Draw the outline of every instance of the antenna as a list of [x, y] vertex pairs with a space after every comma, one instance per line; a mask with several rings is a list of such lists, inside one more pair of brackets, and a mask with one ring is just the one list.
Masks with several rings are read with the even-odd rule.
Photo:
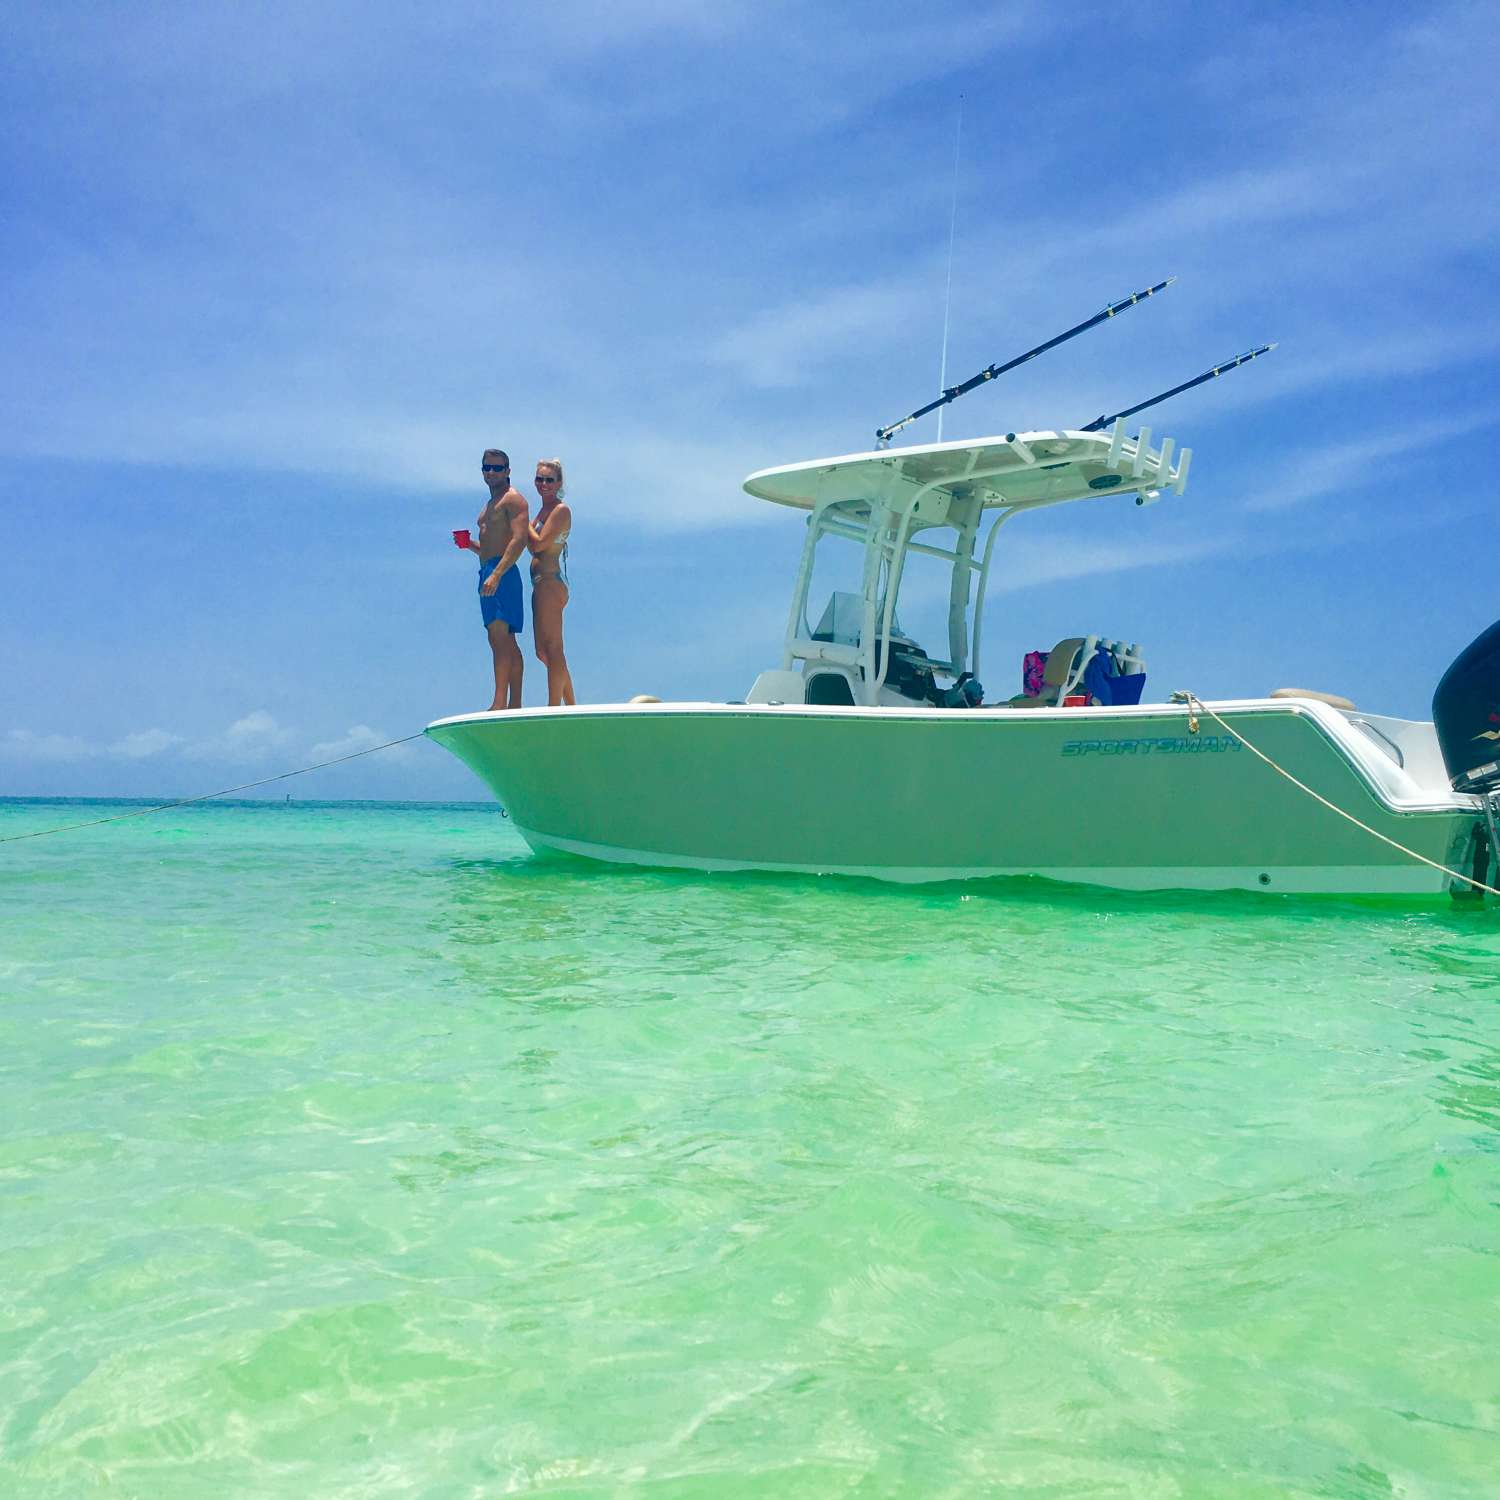
[[[955, 138], [950, 218], [950, 229], [940, 374], [940, 389], [945, 389], [951, 303], [951, 293], [959, 175], [960, 152], [964, 96], [960, 92]], [[937, 428], [938, 441], [942, 440], [943, 411], [939, 410]]]
[[1179, 393], [1222, 375], [1276, 348], [1277, 344], [1273, 342], [1246, 352], [1231, 360], [1215, 366], [1198, 376], [1137, 404], [1108, 416], [1101, 416], [1080, 429], [1085, 432], [1102, 430], [1123, 419], [1157, 404]]
[[894, 434], [915, 421], [984, 383], [997, 377], [1129, 308], [1171, 285], [1177, 277], [1169, 278], [1111, 304], [1092, 317], [1061, 334], [1033, 348], [1002, 365], [993, 364], [956, 387], [944, 389], [938, 398], [891, 425], [876, 430], [876, 440], [885, 445]]

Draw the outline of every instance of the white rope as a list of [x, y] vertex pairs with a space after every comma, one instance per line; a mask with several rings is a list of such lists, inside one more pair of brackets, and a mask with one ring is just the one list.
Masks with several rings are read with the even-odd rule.
[[[1180, 696], [1191, 712], [1200, 711], [1214, 720], [1241, 744], [1274, 770], [1317, 801], [1367, 833], [1403, 854], [1478, 890], [1500, 897], [1500, 889], [1445, 866], [1411, 849], [1373, 828], [1306, 785], [1249, 741], [1190, 691], [1183, 691]], [[1190, 723], [1190, 730], [1197, 731]]]
[[309, 766], [227, 789], [103, 818], [53, 827], [21, 834], [0, 837], [1, 844], [77, 830], [199, 803], [273, 783], [370, 754], [423, 737], [424, 730], [407, 736]]

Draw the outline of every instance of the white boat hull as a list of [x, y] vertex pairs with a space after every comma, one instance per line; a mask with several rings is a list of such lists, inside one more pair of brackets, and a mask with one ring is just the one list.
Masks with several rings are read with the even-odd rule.
[[706, 870], [796, 871], [917, 882], [1027, 875], [1127, 889], [1246, 889], [1277, 892], [1442, 896], [1454, 879], [1375, 836], [1467, 875], [1481, 814], [1477, 801], [1422, 782], [1342, 713], [1306, 700], [1250, 700], [1212, 705], [1225, 721], [1297, 779], [1375, 832], [1331, 812], [1200, 714], [1195, 731], [1178, 706], [1042, 710], [954, 710], [703, 704], [616, 705], [467, 715], [436, 722], [427, 731], [484, 778], [533, 849], [628, 864]]

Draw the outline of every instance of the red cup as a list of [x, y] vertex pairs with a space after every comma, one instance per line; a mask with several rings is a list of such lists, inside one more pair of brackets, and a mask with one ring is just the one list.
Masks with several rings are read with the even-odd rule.
[[1088, 705], [1089, 700], [1087, 695], [1067, 695], [1064, 700], [1064, 706], [1071, 707], [1079, 707]]
[[467, 550], [471, 545], [471, 535], [468, 529], [455, 529], [452, 533], [455, 545], [460, 548]]

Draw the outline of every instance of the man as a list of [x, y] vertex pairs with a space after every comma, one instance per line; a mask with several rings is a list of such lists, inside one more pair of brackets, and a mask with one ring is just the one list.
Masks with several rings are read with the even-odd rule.
[[523, 589], [516, 563], [527, 546], [528, 507], [524, 498], [510, 483], [510, 458], [500, 449], [486, 449], [483, 455], [481, 473], [490, 495], [478, 519], [478, 541], [468, 544], [480, 557], [480, 600], [482, 617], [492, 651], [495, 687], [491, 711], [518, 708], [522, 705], [523, 659], [514, 635], [524, 627]]

